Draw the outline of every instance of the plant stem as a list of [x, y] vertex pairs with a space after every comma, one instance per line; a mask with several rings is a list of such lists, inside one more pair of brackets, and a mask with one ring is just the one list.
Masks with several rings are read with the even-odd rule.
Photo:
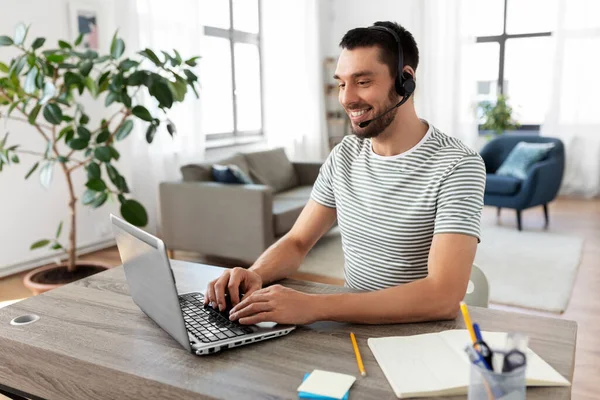
[[[17, 117], [9, 116], [5, 116], [6, 119], [9, 119], [24, 122], [28, 123], [30, 122], [26, 119]], [[42, 124], [38, 124], [39, 126], [44, 128], [47, 129], [51, 129], [52, 127], [48, 125]]]
[[45, 154], [38, 152], [26, 150], [19, 149], [15, 149], [14, 152], [22, 154], [28, 154], [37, 156], [41, 157], [45, 157]]
[[76, 260], [76, 206], [77, 198], [76, 198], [71, 177], [71, 171], [67, 168], [65, 164], [61, 164], [61, 166], [65, 175], [69, 192], [69, 199], [70, 221], [71, 224], [69, 236], [69, 245], [68, 252], [69, 256], [68, 261], [67, 268], [69, 272], [74, 272], [76, 268], [75, 262]]

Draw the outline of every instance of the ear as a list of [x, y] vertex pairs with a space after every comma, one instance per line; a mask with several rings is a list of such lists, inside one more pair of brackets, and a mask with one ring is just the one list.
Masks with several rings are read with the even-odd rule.
[[416, 81], [416, 75], [414, 69], [410, 66], [406, 65], [403, 69], [403, 73], [409, 73]]

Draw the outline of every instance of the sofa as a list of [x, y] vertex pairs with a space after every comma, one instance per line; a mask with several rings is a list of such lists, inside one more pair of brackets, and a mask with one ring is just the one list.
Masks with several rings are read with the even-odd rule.
[[[171, 251], [183, 250], [234, 261], [243, 264], [250, 265], [272, 244], [291, 229], [310, 197], [311, 192], [322, 163], [291, 162], [282, 147], [265, 151], [246, 153], [237, 153], [230, 157], [209, 163], [185, 164], [180, 169], [183, 178], [179, 181], [161, 182], [159, 189], [159, 197], [161, 216], [161, 234], [166, 245]], [[214, 180], [213, 165], [235, 165], [252, 179], [252, 184], [221, 183]]]
[[[565, 160], [565, 152], [563, 142], [557, 138], [525, 135], [504, 135], [494, 138], [479, 152], [485, 164], [487, 176], [484, 197], [484, 204], [497, 207], [499, 216], [502, 208], [514, 209], [516, 213], [518, 231], [522, 230], [521, 212], [526, 209], [542, 205], [544, 210], [546, 228], [549, 222], [548, 205], [557, 195], [563, 179]], [[555, 143], [553, 147], [544, 158], [534, 163], [527, 172], [527, 177], [523, 179], [502, 175], [495, 174], [516, 145], [523, 141], [529, 143]]]

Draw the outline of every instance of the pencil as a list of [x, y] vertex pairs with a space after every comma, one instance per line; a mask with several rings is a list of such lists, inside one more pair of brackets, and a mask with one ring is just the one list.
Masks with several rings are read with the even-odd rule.
[[362, 376], [366, 376], [366, 372], [364, 368], [363, 362], [359, 351], [356, 339], [354, 333], [351, 332], [350, 335], [352, 342], [357, 361], [358, 367]]
[[460, 305], [466, 327], [469, 332], [471, 339], [474, 344], [477, 342], [476, 336], [474, 332], [472, 323], [468, 312], [467, 305], [463, 302], [461, 302]]

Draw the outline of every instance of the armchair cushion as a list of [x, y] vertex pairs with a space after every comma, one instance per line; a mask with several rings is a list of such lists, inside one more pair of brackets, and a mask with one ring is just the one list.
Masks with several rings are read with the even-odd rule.
[[235, 164], [226, 165], [214, 164], [212, 168], [212, 176], [214, 181], [222, 183], [243, 184], [253, 184], [252, 180]]
[[[181, 167], [180, 171], [181, 171], [184, 182], [197, 182], [214, 181], [215, 179], [213, 173], [213, 163], [202, 163], [200, 164], [188, 164]], [[243, 154], [238, 153], [228, 158], [219, 161], [215, 164], [222, 165], [236, 165], [242, 172], [248, 176], [250, 175], [249, 167]]]
[[548, 154], [550, 150], [554, 147], [554, 143], [535, 143], [519, 142], [511, 151], [506, 159], [498, 169], [496, 172], [497, 175], [509, 176], [521, 179], [525, 179], [527, 178], [530, 167], [537, 162], [544, 159]]
[[295, 222], [310, 198], [312, 186], [300, 186], [275, 195], [273, 199], [273, 214], [274, 232], [276, 236], [281, 236], [288, 232], [293, 226]]
[[283, 148], [276, 148], [276, 149], [245, 154], [246, 160], [250, 170], [250, 173], [255, 182], [272, 187], [275, 193], [278, 193], [294, 187], [298, 186], [298, 179], [293, 165], [288, 158]]
[[509, 195], [513, 195], [519, 192], [520, 188], [521, 188], [522, 180], [514, 177], [509, 176], [505, 176], [494, 174], [486, 174], [486, 183], [485, 192], [486, 194]]

